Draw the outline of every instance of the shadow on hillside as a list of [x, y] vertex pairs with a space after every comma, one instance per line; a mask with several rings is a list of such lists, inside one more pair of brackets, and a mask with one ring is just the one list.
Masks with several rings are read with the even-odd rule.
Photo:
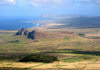
[[33, 54], [31, 53], [0, 53], [0, 60], [9, 60], [16, 61], [20, 61], [18, 60], [26, 56], [31, 55]]
[[[67, 54], [65, 53], [78, 54], [91, 55], [93, 55], [100, 56], [100, 51], [85, 51], [81, 50], [83, 51], [79, 50], [67, 49], [58, 49], [60, 50], [55, 49], [55, 51], [51, 52], [46, 52], [36, 53], [39, 54], [50, 55], [60, 57], [65, 57], [63, 58], [68, 57], [73, 57], [71, 56], [58, 54], [60, 53], [64, 53]], [[23, 58], [24, 57], [29, 55], [33, 55], [35, 53], [0, 53], [0, 60], [6, 60], [19, 61], [19, 59]]]
[[80, 54], [84, 54], [93, 55], [100, 56], [100, 51], [73, 51], [73, 53]]
[[79, 54], [92, 55], [100, 56], [100, 51], [91, 51], [79, 50], [67, 49], [58, 49], [60, 50], [56, 50], [56, 52], [43, 52], [46, 53], [68, 53]]

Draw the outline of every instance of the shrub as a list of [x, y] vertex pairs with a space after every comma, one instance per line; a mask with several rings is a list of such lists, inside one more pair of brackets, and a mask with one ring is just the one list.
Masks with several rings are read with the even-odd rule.
[[19, 43], [21, 41], [18, 40], [14, 40], [16, 41], [10, 41], [7, 43]]
[[21, 62], [38, 62], [49, 63], [53, 63], [54, 61], [58, 61], [57, 57], [45, 55], [37, 54], [33, 55], [26, 56], [20, 60], [18, 61]]
[[80, 34], [82, 33], [78, 34], [80, 36], [85, 36], [85, 34]]

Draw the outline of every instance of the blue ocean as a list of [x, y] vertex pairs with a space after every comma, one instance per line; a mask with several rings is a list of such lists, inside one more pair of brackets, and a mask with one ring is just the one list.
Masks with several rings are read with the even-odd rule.
[[37, 21], [41, 19], [42, 18], [9, 18], [11, 19], [7, 18], [1, 18], [0, 21], [0, 30], [15, 30], [23, 28], [32, 28], [40, 26], [38, 25], [36, 24], [38, 23], [34, 23]]

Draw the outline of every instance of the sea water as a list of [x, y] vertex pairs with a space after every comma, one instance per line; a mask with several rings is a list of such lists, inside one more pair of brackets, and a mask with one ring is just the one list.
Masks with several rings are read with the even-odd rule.
[[30, 18], [32, 19], [5, 19], [7, 20], [3, 19], [0, 19], [0, 30], [15, 30], [23, 28], [32, 28], [40, 26], [38, 25], [40, 24], [36, 22], [36, 21], [40, 20], [35, 18], [35, 19]]

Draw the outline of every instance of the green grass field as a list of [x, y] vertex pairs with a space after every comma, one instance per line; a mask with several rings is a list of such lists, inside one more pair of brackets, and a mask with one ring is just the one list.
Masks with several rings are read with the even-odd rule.
[[[33, 54], [38, 53], [44, 54], [48, 55], [57, 56], [60, 62], [69, 63], [73, 63], [77, 62], [93, 60], [100, 61], [100, 39], [89, 38], [89, 36], [83, 37], [78, 36], [77, 33], [78, 33], [82, 33], [80, 29], [80, 32], [79, 31], [77, 32], [73, 30], [73, 31], [75, 34], [75, 36], [73, 37], [71, 37], [68, 35], [67, 34], [65, 38], [58, 39], [48, 38], [49, 39], [44, 38], [34, 39], [36, 40], [27, 39], [26, 37], [22, 36], [14, 36], [15, 32], [0, 32], [0, 60], [2, 67], [7, 67], [7, 65], [1, 63], [4, 62], [18, 62], [18, 60], [24, 57], [24, 56]], [[93, 34], [95, 33], [96, 35], [99, 31], [98, 30], [94, 30]], [[90, 34], [88, 33], [89, 29], [88, 31], [84, 32], [82, 32], [86, 34], [86, 35]], [[0, 70], [5, 70], [1, 68]], [[24, 69], [23, 69], [21, 70], [26, 70]], [[17, 70], [16, 68], [15, 70]], [[82, 30], [83, 31], [83, 28]], [[9, 65], [8, 66], [9, 68]]]

